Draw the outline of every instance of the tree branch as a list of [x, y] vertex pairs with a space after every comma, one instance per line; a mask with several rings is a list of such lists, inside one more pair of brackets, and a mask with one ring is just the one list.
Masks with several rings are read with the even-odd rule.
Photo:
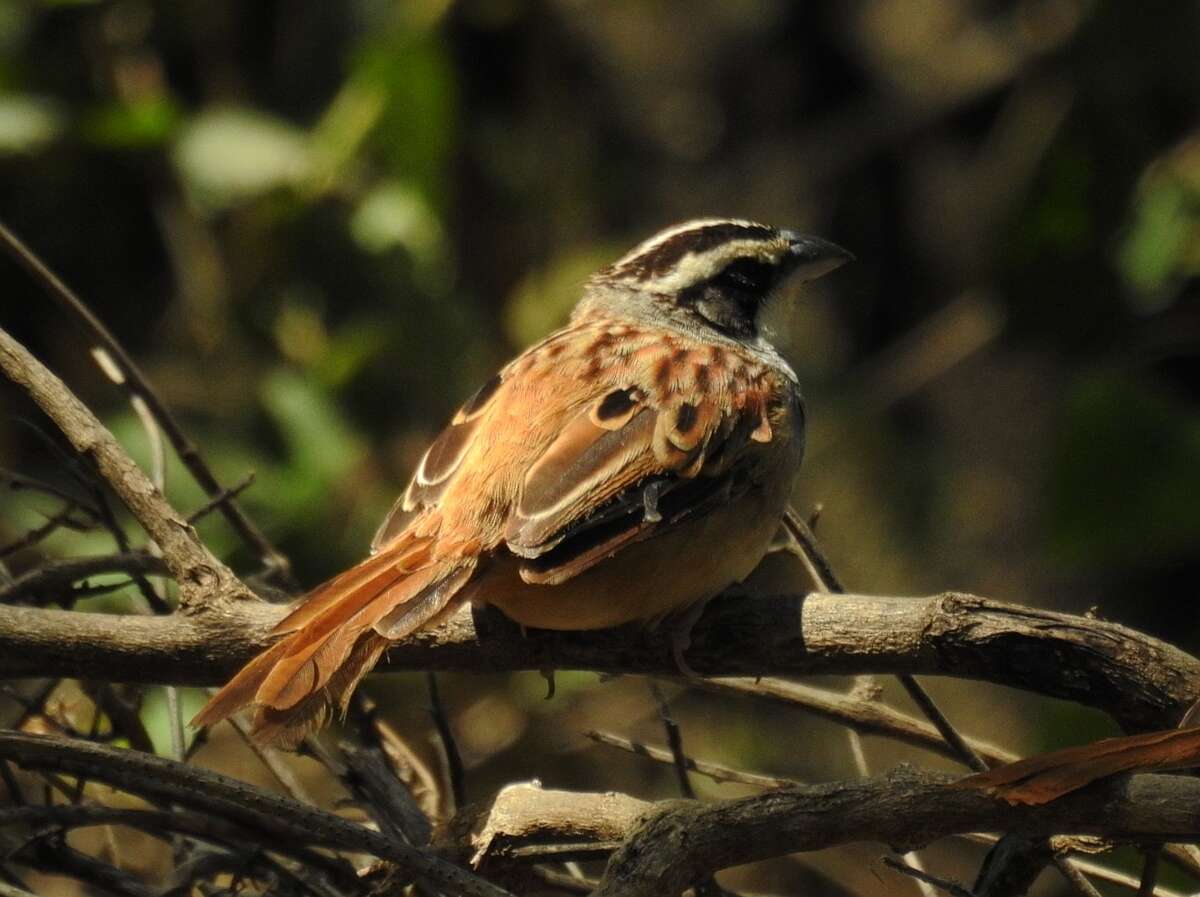
[[48, 561], [16, 578], [11, 582], [0, 586], [0, 602], [6, 602], [41, 593], [67, 591], [74, 582], [96, 575], [112, 573], [145, 574], [167, 574], [167, 568], [163, 559], [145, 552], [135, 552], [117, 554], [80, 557]]
[[949, 787], [954, 776], [902, 766], [884, 775], [860, 781], [793, 786], [743, 798], [716, 801], [672, 800], [650, 803], [621, 794], [556, 791], [525, 782], [503, 788], [489, 804], [465, 809], [441, 832], [438, 847], [485, 870], [489, 864], [538, 860], [539, 850], [563, 843], [600, 849], [621, 842], [594, 897], [656, 897], [679, 894], [691, 884], [725, 868], [797, 852], [819, 850], [855, 842], [880, 842], [901, 850], [911, 850], [948, 836], [979, 831], [1011, 831], [1039, 839], [1060, 834], [1097, 834], [1116, 842], [1200, 841], [1200, 780], [1182, 776], [1142, 775], [1109, 779], [1042, 806], [1013, 806], [976, 791]]
[[0, 245], [50, 296], [81, 324], [97, 346], [112, 360], [120, 377], [117, 381], [131, 395], [142, 399], [155, 422], [168, 438], [184, 466], [245, 542], [255, 550], [270, 569], [278, 571], [285, 579], [290, 577], [290, 562], [266, 538], [235, 501], [236, 491], [223, 488], [169, 409], [152, 387], [137, 365], [105, 325], [79, 297], [28, 247], [0, 221]]
[[0, 757], [11, 760], [23, 768], [85, 776], [134, 794], [209, 814], [254, 831], [271, 842], [321, 845], [370, 854], [395, 863], [412, 875], [472, 897], [511, 897], [508, 892], [419, 849], [338, 816], [262, 790], [223, 775], [137, 751], [115, 749], [81, 741], [0, 730]]
[[0, 328], [0, 367], [13, 382], [25, 390], [68, 439], [79, 454], [94, 461], [100, 472], [147, 533], [159, 545], [168, 568], [180, 587], [180, 602], [185, 609], [196, 610], [204, 606], [252, 596], [226, 565], [217, 559], [200, 540], [191, 524], [175, 510], [98, 419], [66, 386], [63, 382], [6, 332]]
[[[1128, 731], [1172, 726], [1200, 695], [1200, 661], [1177, 648], [1131, 629], [1106, 621], [1007, 604], [957, 592], [922, 598], [819, 594], [768, 598], [727, 597], [712, 602], [693, 631], [688, 663], [707, 675], [783, 675], [899, 673], [954, 676], [991, 682], [1076, 702], [1108, 712]], [[166, 617], [122, 617], [48, 609], [0, 606], [0, 678], [55, 676], [173, 684], [208, 685], [220, 683], [269, 643], [269, 629], [286, 612], [282, 607], [249, 601], [227, 604], [220, 612]], [[463, 609], [442, 625], [413, 635], [392, 647], [381, 669], [491, 671], [563, 668], [616, 673], [677, 674], [668, 634], [631, 627], [580, 633], [531, 631], [527, 636], [499, 613]]]
[[[960, 756], [929, 723], [888, 706], [882, 699], [861, 697], [853, 692], [847, 694], [795, 682], [772, 678], [731, 677], [680, 681], [689, 686], [720, 695], [732, 697], [749, 697], [766, 700], [777, 705], [793, 707], [840, 724], [862, 735], [878, 735], [928, 750], [956, 761]], [[967, 738], [973, 750], [991, 764], [1005, 764], [1021, 759], [1018, 754], [976, 738]]]
[[1063, 834], [1096, 834], [1117, 842], [1200, 841], [1200, 780], [1178, 776], [1140, 775], [1103, 782], [1043, 806], [1016, 806], [962, 789], [948, 788], [949, 776], [901, 767], [885, 775], [863, 781], [788, 788], [746, 798], [713, 802], [663, 802], [647, 815], [612, 858], [594, 897], [652, 897], [680, 893], [691, 883], [725, 868], [794, 852], [816, 850], [852, 842], [878, 841], [902, 850], [914, 849], [951, 834], [979, 831], [1011, 831], [1041, 837]]

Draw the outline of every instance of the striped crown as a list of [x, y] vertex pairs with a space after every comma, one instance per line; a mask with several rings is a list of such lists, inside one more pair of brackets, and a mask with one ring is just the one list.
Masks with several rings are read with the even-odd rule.
[[687, 221], [665, 229], [641, 243], [615, 262], [597, 273], [596, 279], [612, 283], [626, 283], [645, 292], [663, 294], [681, 293], [714, 280], [729, 271], [737, 281], [739, 271], [751, 272], [767, 286], [772, 286], [788, 275], [807, 281], [822, 276], [853, 258], [851, 253], [826, 240], [742, 219], [705, 218]]

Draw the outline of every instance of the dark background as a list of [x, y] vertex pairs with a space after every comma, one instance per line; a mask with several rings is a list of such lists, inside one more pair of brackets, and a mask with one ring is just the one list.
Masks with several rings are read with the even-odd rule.
[[[694, 215], [744, 216], [821, 234], [855, 251], [859, 262], [777, 305], [772, 322], [809, 396], [811, 446], [795, 502], [804, 511], [823, 505], [818, 532], [850, 589], [915, 595], [955, 588], [1019, 602], [1102, 614], [1200, 651], [1194, 584], [1200, 569], [1200, 423], [1196, 377], [1200, 336], [1200, 2], [894, 0], [686, 2], [482, 0], [471, 2], [8, 2], [0, 3], [0, 215], [79, 291], [129, 348], [227, 484], [257, 472], [243, 502], [311, 585], [356, 561], [427, 441], [461, 400], [509, 356], [562, 321], [587, 273], [660, 227]], [[540, 777], [547, 785], [670, 795], [671, 771], [587, 744], [578, 733], [596, 725], [661, 742], [645, 683], [560, 673], [558, 696], [545, 702], [539, 677], [447, 677], [444, 686], [477, 798], [510, 780]], [[698, 756], [808, 779], [854, 775], [844, 733], [796, 714], [681, 691], [674, 699], [689, 749]], [[85, 341], [11, 263], [0, 262], [0, 322], [47, 360], [145, 461], [146, 437], [119, 393], [94, 370]], [[1109, 732], [1094, 714], [981, 686], [931, 684], [962, 726], [1028, 752]], [[730, 880], [797, 894], [812, 865], [864, 894], [906, 887], [866, 847], [766, 866]], [[0, 465], [61, 481], [61, 462], [29, 424], [39, 418], [9, 389], [0, 388]], [[430, 733], [419, 680], [397, 677], [371, 686], [423, 751]], [[0, 543], [10, 543], [56, 508], [44, 496], [0, 491]], [[111, 551], [103, 534], [67, 533], [7, 561], [16, 572], [45, 556]], [[202, 757], [240, 775], [255, 775], [241, 746], [218, 736]], [[244, 573], [256, 562], [215, 518], [201, 532]], [[170, 465], [167, 493], [185, 511], [203, 503], [182, 468]], [[933, 852], [943, 868], [969, 879], [974, 847]], [[911, 755], [871, 741], [867, 750], [877, 768]], [[161, 699], [150, 693], [144, 715], [165, 740]], [[118, 610], [133, 599], [123, 592], [90, 603]]]

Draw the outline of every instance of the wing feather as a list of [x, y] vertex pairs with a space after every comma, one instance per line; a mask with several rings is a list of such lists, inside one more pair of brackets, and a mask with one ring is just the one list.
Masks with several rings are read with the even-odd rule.
[[[526, 582], [553, 585], [575, 576], [631, 543], [647, 538], [684, 517], [711, 506], [716, 495], [728, 492], [731, 464], [741, 449], [763, 432], [765, 417], [756, 406], [724, 411], [711, 397], [672, 395], [656, 403], [638, 388], [625, 386], [607, 393], [581, 409], [527, 470], [518, 502], [505, 523], [504, 540], [511, 551], [525, 559], [520, 572]], [[682, 488], [693, 480], [704, 480], [695, 488]]]
[[497, 374], [475, 392], [456, 413], [449, 424], [437, 437], [422, 456], [415, 473], [404, 493], [395, 503], [376, 532], [371, 544], [371, 552], [375, 553], [406, 530], [421, 510], [436, 506], [473, 447], [488, 418], [487, 412], [493, 407], [504, 384], [503, 375]]

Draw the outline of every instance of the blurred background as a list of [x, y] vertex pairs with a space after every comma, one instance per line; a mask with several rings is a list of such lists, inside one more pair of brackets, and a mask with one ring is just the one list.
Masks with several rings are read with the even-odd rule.
[[[820, 505], [819, 536], [851, 590], [921, 595], [951, 589], [1116, 619], [1200, 651], [1194, 587], [1200, 567], [1200, 2], [901, 0], [683, 2], [516, 0], [302, 2], [5, 0], [0, 3], [0, 215], [76, 288], [133, 354], [226, 484], [257, 475], [242, 501], [310, 586], [357, 560], [427, 442], [462, 399], [513, 353], [562, 322], [588, 273], [660, 227], [695, 215], [742, 216], [817, 233], [852, 249], [859, 262], [774, 306], [771, 322], [809, 397], [810, 447], [795, 503], [805, 513]], [[442, 692], [467, 765], [468, 799], [535, 775], [548, 786], [673, 795], [672, 770], [587, 742], [581, 732], [597, 726], [661, 744], [657, 712], [644, 682], [561, 672], [551, 701], [538, 675], [442, 677]], [[844, 731], [793, 711], [676, 689], [670, 693], [690, 754], [809, 781], [856, 775]], [[42, 356], [147, 463], [147, 438], [120, 393], [96, 372], [85, 340], [13, 264], [0, 261], [0, 323]], [[1108, 721], [1078, 708], [973, 684], [930, 683], [961, 727], [1028, 752], [1108, 733]], [[909, 887], [867, 845], [734, 871], [728, 882], [778, 893], [892, 893]], [[60, 483], [63, 468], [14, 390], [0, 386], [0, 466]], [[367, 687], [420, 754], [433, 751], [422, 678], [394, 676]], [[7, 487], [0, 494], [0, 545], [14, 542], [57, 509], [47, 496]], [[67, 531], [5, 560], [14, 573], [50, 556], [110, 552], [107, 534]], [[235, 736], [217, 730], [199, 761], [273, 785]], [[215, 516], [200, 527], [210, 545], [248, 575], [258, 563]], [[952, 844], [929, 851], [937, 872], [970, 880], [982, 848]], [[202, 495], [174, 460], [167, 470], [167, 493], [185, 511], [203, 505]], [[162, 696], [149, 689], [141, 711], [155, 740], [166, 739]], [[874, 768], [928, 757], [868, 740]], [[77, 601], [79, 608], [129, 609], [133, 591]], [[82, 691], [59, 688], [60, 711], [85, 713]], [[162, 859], [149, 850], [126, 860], [149, 875]], [[739, 787], [696, 782], [704, 795], [739, 794]]]

